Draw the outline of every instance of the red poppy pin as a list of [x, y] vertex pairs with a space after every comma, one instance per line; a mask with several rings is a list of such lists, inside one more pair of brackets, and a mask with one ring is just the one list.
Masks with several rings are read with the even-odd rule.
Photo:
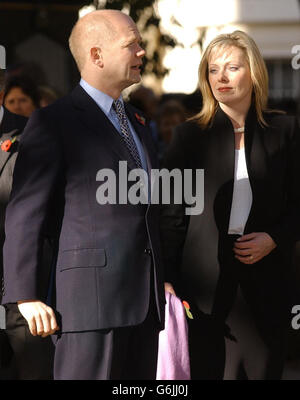
[[182, 301], [184, 308], [186, 312], [187, 316], [189, 319], [193, 319], [193, 316], [190, 310], [190, 306], [188, 302], [186, 301]]
[[138, 121], [144, 126], [145, 126], [145, 118], [140, 115], [137, 113], [135, 113], [135, 116]]
[[16, 138], [15, 136], [12, 140], [8, 139], [4, 141], [0, 141], [1, 149], [2, 151], [7, 152], [8, 152], [12, 145], [16, 140]]

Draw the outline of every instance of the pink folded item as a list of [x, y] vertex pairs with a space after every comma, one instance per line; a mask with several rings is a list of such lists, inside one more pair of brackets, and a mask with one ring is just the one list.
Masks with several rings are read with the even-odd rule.
[[186, 319], [186, 313], [183, 304], [179, 298], [167, 292], [165, 292], [166, 298], [165, 329], [159, 333], [159, 340], [158, 359], [156, 380], [190, 380], [190, 366], [188, 342], [188, 327]]

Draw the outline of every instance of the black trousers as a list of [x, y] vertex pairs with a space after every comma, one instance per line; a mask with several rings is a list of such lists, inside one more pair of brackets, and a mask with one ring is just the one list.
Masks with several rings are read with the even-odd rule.
[[247, 265], [240, 262], [234, 257], [233, 247], [238, 235], [226, 235], [220, 238], [219, 247], [219, 253], [220, 273], [214, 301], [213, 314], [217, 319], [227, 321], [232, 329], [232, 333], [236, 338], [238, 342], [226, 341], [226, 356], [225, 379], [280, 379], [283, 369], [286, 347], [286, 339], [289, 321], [289, 295], [288, 290], [289, 266], [284, 264], [284, 259], [278, 251], [274, 251], [255, 264]]
[[0, 380], [49, 380], [53, 379], [53, 369], [54, 347], [50, 337], [42, 338], [38, 336], [34, 336], [30, 333], [27, 322], [20, 313], [16, 304], [9, 304], [5, 306], [6, 308], [6, 330], [2, 330], [2, 353], [3, 357], [0, 370]]
[[54, 367], [54, 380], [138, 380], [149, 379], [154, 380], [156, 376], [158, 344], [158, 337], [160, 328], [154, 296], [153, 277], [151, 277], [149, 309], [145, 320], [140, 325], [106, 330], [91, 331], [68, 333], [63, 333], [54, 340], [56, 345]]

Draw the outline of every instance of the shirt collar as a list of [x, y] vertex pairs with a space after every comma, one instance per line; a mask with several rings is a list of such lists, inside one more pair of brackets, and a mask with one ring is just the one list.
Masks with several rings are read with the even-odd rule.
[[[80, 84], [80, 85], [87, 93], [97, 104], [102, 110], [105, 114], [107, 117], [110, 112], [114, 99], [108, 95], [90, 85], [82, 78], [81, 77]], [[123, 102], [122, 96], [121, 94], [118, 100], [119, 100]]]

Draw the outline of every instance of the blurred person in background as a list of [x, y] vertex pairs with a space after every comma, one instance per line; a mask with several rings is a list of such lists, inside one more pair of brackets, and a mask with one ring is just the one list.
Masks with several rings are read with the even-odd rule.
[[[52, 379], [52, 368], [54, 349], [51, 340], [48, 338], [35, 337], [31, 335], [26, 321], [20, 313], [16, 303], [11, 303], [1, 307], [2, 315], [6, 315], [6, 329], [0, 329], [0, 380], [14, 380], [18, 379], [25, 380]], [[6, 209], [11, 191], [14, 167], [18, 151], [18, 144], [20, 136], [27, 122], [27, 118], [12, 113], [2, 106], [4, 94], [4, 70], [0, 70], [0, 180], [0, 272], [1, 286], [0, 301], [5, 289], [2, 282], [3, 276], [3, 256], [2, 251], [5, 238], [4, 226]]]
[[186, 119], [186, 114], [185, 110], [183, 106], [179, 101], [173, 99], [167, 101], [160, 106], [156, 118], [157, 127], [158, 131], [159, 138], [158, 149], [159, 147], [158, 156], [161, 161], [171, 141], [173, 133], [174, 128], [179, 125], [183, 123]]
[[44, 86], [39, 86], [38, 88], [40, 99], [39, 106], [41, 107], [45, 107], [51, 104], [59, 98], [59, 96], [58, 94], [52, 87], [43, 85]]
[[129, 102], [138, 109], [142, 111], [145, 115], [149, 121], [149, 124], [154, 142], [157, 148], [159, 138], [158, 137], [157, 124], [156, 126], [155, 116], [157, 112], [158, 104], [158, 99], [156, 95], [153, 90], [142, 85], [131, 92], [129, 96]]
[[13, 76], [8, 78], [5, 84], [4, 103], [5, 107], [11, 112], [29, 118], [34, 110], [40, 107], [40, 96], [37, 85], [27, 76]]
[[[293, 278], [291, 270], [292, 253], [300, 232], [300, 133], [297, 118], [267, 109], [268, 87], [268, 76], [264, 61], [254, 41], [244, 32], [236, 31], [231, 34], [218, 35], [208, 46], [203, 55], [199, 68], [199, 84], [203, 97], [203, 106], [200, 112], [192, 119], [175, 129], [174, 138], [166, 155], [164, 166], [170, 170], [181, 169], [204, 170], [204, 209], [200, 215], [185, 215], [185, 205], [173, 204], [164, 206], [161, 221], [162, 246], [166, 271], [165, 280], [171, 284], [177, 295], [190, 302], [192, 313], [206, 321], [206, 327], [197, 331], [190, 348], [192, 379], [281, 379], [286, 354], [287, 334], [291, 321], [291, 285]], [[190, 323], [191, 336], [198, 325]], [[227, 330], [226, 322], [231, 327], [231, 333]]]

